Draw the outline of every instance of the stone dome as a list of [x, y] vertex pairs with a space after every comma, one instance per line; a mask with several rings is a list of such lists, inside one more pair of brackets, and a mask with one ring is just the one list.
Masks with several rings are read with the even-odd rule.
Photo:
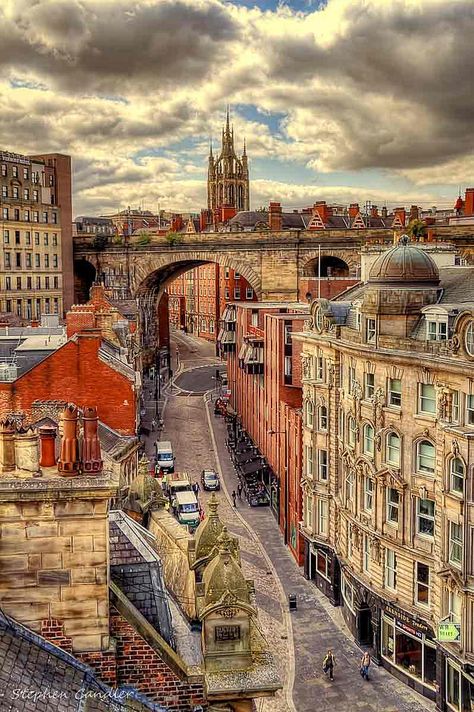
[[417, 284], [435, 286], [439, 284], [439, 271], [434, 261], [426, 251], [410, 243], [408, 236], [404, 235], [400, 238], [399, 245], [385, 252], [378, 257], [370, 269], [369, 282], [379, 284], [393, 284], [402, 283], [406, 285]]

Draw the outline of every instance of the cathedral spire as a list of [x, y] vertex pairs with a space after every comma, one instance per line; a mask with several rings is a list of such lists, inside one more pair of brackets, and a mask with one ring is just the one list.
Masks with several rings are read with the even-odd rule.
[[243, 147], [243, 152], [242, 156], [245, 157], [247, 156], [246, 149], [246, 139], [244, 136]]
[[226, 132], [228, 136], [230, 132], [230, 107], [228, 103], [227, 107], [226, 116]]

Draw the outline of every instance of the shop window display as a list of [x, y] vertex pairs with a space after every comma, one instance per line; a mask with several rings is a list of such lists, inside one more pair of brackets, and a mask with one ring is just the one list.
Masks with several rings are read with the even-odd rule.
[[407, 633], [407, 625], [388, 617], [384, 615], [382, 622], [382, 656], [408, 675], [417, 679], [434, 690], [436, 677], [436, 646], [432, 641], [426, 638], [424, 634], [414, 629]]

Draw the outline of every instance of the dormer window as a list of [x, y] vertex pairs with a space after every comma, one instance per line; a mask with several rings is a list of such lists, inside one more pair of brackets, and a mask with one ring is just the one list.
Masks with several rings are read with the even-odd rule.
[[367, 343], [374, 343], [376, 339], [376, 320], [372, 318], [367, 318], [366, 323], [366, 339]]
[[447, 321], [435, 320], [429, 319], [431, 320], [427, 320], [427, 341], [441, 341], [447, 339]]

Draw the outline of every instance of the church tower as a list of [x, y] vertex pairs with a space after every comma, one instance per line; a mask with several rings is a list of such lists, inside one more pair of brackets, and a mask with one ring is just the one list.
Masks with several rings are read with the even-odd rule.
[[213, 157], [212, 144], [210, 148], [208, 171], [208, 209], [213, 212], [222, 207], [233, 207], [238, 211], [249, 210], [249, 178], [248, 163], [245, 142], [242, 157], [237, 157], [234, 146], [234, 133], [230, 126], [229, 109], [227, 109], [226, 124], [222, 131], [222, 143], [221, 152], [217, 158]]

